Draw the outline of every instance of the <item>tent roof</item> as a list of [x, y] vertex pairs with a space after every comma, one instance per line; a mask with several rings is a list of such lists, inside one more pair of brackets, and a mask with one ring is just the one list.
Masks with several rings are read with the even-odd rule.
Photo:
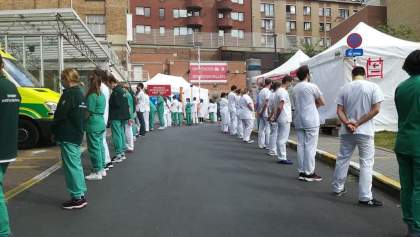
[[361, 22], [340, 40], [326, 50], [306, 61], [305, 63], [311, 66], [320, 64], [324, 62], [326, 58], [333, 59], [337, 55], [344, 56], [344, 51], [349, 48], [347, 45], [347, 37], [353, 33], [357, 33], [361, 35], [363, 40], [360, 48], [364, 49], [365, 51], [373, 48], [378, 49], [378, 48], [382, 49], [384, 54], [393, 54], [397, 56], [405, 57], [406, 56], [404, 48], [420, 48], [420, 43], [403, 40], [389, 35], [382, 32], [370, 26], [363, 22]]
[[173, 89], [177, 89], [181, 87], [188, 88], [190, 87], [190, 83], [187, 82], [184, 78], [176, 76], [163, 74], [160, 73], [156, 75], [151, 79], [144, 84], [149, 85], [171, 85], [172, 90]]
[[290, 59], [277, 68], [271, 71], [256, 77], [257, 79], [262, 78], [268, 78], [274, 76], [278, 76], [290, 73], [290, 72], [295, 70], [299, 68], [302, 62], [306, 61], [306, 60], [310, 59], [303, 51], [299, 50], [290, 58]]

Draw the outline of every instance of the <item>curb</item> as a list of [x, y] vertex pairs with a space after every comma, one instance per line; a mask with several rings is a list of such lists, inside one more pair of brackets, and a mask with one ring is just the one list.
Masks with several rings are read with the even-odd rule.
[[[400, 182], [384, 175], [376, 171], [373, 171], [373, 185], [378, 188], [386, 192], [394, 197], [399, 199], [400, 195], [401, 185], [400, 187]], [[330, 153], [322, 150], [317, 149], [316, 158], [321, 161], [331, 166], [335, 166], [336, 159], [337, 159], [336, 155]], [[358, 177], [359, 175], [360, 167], [358, 163], [351, 161], [349, 169], [349, 173]], [[297, 151], [297, 142], [292, 140], [288, 140], [288, 146], [293, 149]]]

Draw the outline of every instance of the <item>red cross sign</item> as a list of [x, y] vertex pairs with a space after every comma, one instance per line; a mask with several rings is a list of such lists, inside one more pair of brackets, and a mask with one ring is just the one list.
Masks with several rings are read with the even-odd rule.
[[379, 78], [383, 79], [383, 62], [384, 62], [382, 58], [376, 59], [374, 59], [368, 58], [367, 63], [366, 69], [367, 73], [367, 78]]

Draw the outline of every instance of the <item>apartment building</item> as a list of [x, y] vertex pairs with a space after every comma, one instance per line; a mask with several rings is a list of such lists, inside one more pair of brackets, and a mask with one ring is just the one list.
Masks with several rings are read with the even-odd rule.
[[261, 46], [269, 46], [274, 45], [274, 42], [277, 38], [277, 46], [286, 49], [295, 48], [305, 43], [318, 45], [322, 47], [327, 47], [331, 45], [330, 32], [331, 29], [352, 15], [358, 12], [362, 7], [360, 1], [354, 0], [343, 0], [339, 1], [327, 0], [253, 0], [252, 11], [253, 18], [252, 27], [252, 31], [261, 36], [259, 40], [255, 40], [254, 44]]

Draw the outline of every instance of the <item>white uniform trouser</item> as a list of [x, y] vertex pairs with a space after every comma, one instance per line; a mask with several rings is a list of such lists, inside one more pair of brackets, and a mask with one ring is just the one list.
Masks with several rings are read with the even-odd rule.
[[240, 139], [244, 138], [243, 137], [243, 124], [238, 115], [237, 116], [237, 134]]
[[241, 120], [243, 124], [243, 141], [249, 141], [250, 139], [253, 128], [254, 123], [254, 119], [241, 119]]
[[222, 112], [221, 110], [221, 128], [222, 132], [226, 132], [226, 134], [229, 130], [229, 124], [230, 120], [229, 113], [227, 110], [223, 110]]
[[375, 150], [374, 145], [374, 138], [370, 136], [359, 134], [346, 134], [340, 136], [340, 149], [337, 157], [334, 175], [333, 187], [335, 192], [339, 192], [343, 190], [345, 184], [348, 171], [352, 155], [354, 151], [356, 146], [358, 147], [359, 153], [360, 172], [359, 177], [359, 201], [370, 201], [373, 197], [371, 190], [372, 186], [372, 177], [374, 161]]
[[298, 168], [298, 172], [303, 172], [308, 175], [313, 174], [315, 170], [315, 159], [318, 140], [319, 132], [319, 127], [314, 127], [316, 128], [296, 129], [298, 144], [297, 148]]
[[229, 130], [231, 135], [236, 135], [237, 131], [237, 125], [238, 121], [237, 118], [236, 111], [230, 111], [230, 119]]
[[260, 118], [259, 119], [259, 123], [258, 140], [258, 144], [260, 148], [268, 147], [269, 146], [270, 130], [270, 125], [267, 117], [262, 117]]
[[192, 116], [193, 124], [197, 124], [198, 122], [198, 115], [197, 111], [193, 111], [195, 112], [192, 112]]
[[133, 151], [134, 149], [134, 138], [133, 134], [132, 125], [129, 125], [128, 122], [125, 126], [126, 145], [127, 150], [129, 150]]
[[149, 132], [149, 117], [150, 113], [149, 111], [145, 111], [143, 115], [144, 115], [145, 127], [146, 132]]
[[273, 153], [277, 154], [277, 147], [278, 127], [278, 123], [276, 122], [270, 122], [270, 132], [269, 143], [268, 147], [270, 152]]
[[166, 118], [167, 124], [166, 125], [167, 127], [171, 127], [172, 125], [172, 113], [171, 112], [167, 112], [166, 114]]
[[108, 146], [107, 141], [107, 130], [105, 130], [103, 137], [103, 143], [105, 155], [105, 163], [107, 164], [111, 162], [111, 159]]
[[290, 128], [291, 124], [287, 122], [285, 123], [277, 123], [277, 139], [276, 137], [277, 156], [278, 160], [287, 160], [287, 143], [289, 136], [290, 132]]

